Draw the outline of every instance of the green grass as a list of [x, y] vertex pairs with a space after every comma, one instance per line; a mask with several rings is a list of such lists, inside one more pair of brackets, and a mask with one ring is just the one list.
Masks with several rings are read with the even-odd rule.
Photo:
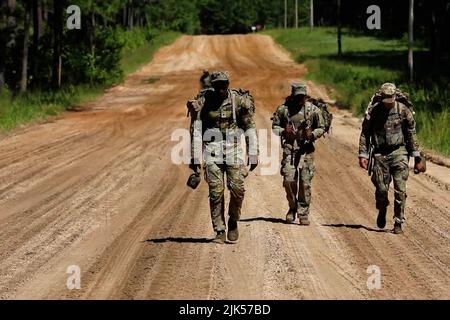
[[[5, 89], [0, 97], [0, 132], [6, 132], [19, 126], [34, 121], [46, 119], [50, 116], [54, 116], [72, 106], [86, 102], [95, 98], [102, 94], [106, 88], [104, 85], [90, 86], [92, 85], [79, 85], [67, 87], [57, 92], [52, 92], [36, 91], [18, 95], [14, 95]], [[121, 67], [125, 75], [134, 72], [142, 65], [151, 61], [155, 52], [161, 47], [172, 43], [181, 34], [173, 32], [167, 32], [155, 33], [150, 42], [136, 32], [130, 36], [128, 41], [125, 46], [121, 63]], [[123, 36], [127, 36], [126, 31]]]
[[[402, 89], [410, 93], [417, 112], [416, 117], [419, 138], [424, 146], [450, 156], [450, 120], [448, 116], [450, 112], [449, 75], [435, 76], [429, 66], [425, 49], [419, 46], [415, 52], [416, 77], [418, 81], [413, 85], [408, 85], [406, 72], [407, 50], [406, 41], [402, 39], [381, 39], [344, 32], [342, 40], [343, 54], [339, 58], [337, 54], [337, 36], [334, 28], [316, 28], [312, 33], [307, 28], [296, 30], [275, 29], [265, 32], [292, 53], [295, 60], [306, 65], [308, 69], [307, 78], [327, 85], [335, 89], [337, 105], [350, 109], [357, 115], [361, 115], [365, 110], [372, 94], [385, 82], [394, 82]], [[445, 68], [436, 71], [441, 72]]]
[[70, 106], [79, 104], [94, 98], [102, 93], [104, 89], [103, 87], [93, 87], [86, 85], [80, 85], [64, 89], [58, 92], [34, 92], [14, 97], [10, 92], [4, 92], [0, 98], [0, 131], [4, 132], [12, 129], [20, 125], [34, 121], [46, 119], [49, 116], [54, 116]]

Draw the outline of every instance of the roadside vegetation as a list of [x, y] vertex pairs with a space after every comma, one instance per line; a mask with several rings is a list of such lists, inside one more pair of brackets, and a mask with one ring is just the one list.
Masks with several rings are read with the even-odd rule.
[[103, 93], [106, 88], [121, 82], [124, 76], [137, 70], [138, 68], [152, 59], [154, 53], [161, 47], [171, 43], [181, 34], [173, 31], [166, 31], [164, 32], [155, 30], [149, 31], [137, 28], [130, 31], [121, 30], [117, 30], [115, 37], [121, 47], [118, 62], [118, 69], [111, 73], [104, 73], [102, 80], [87, 84], [80, 83], [78, 84], [65, 86], [59, 90], [32, 89], [24, 93], [14, 93], [5, 88], [0, 96], [0, 132], [5, 132], [16, 127], [33, 121], [45, 119], [49, 116], [54, 116], [70, 107], [74, 106], [93, 99]]
[[405, 37], [398, 39], [385, 39], [355, 34], [345, 29], [342, 40], [343, 46], [343, 54], [339, 57], [337, 53], [337, 40], [335, 28], [315, 28], [312, 32], [307, 28], [295, 29], [276, 29], [265, 32], [292, 53], [293, 57], [297, 62], [306, 64], [308, 71], [308, 78], [330, 86], [336, 90], [335, 98], [338, 106], [348, 108], [360, 117], [365, 111], [371, 96], [384, 82], [394, 82], [403, 90], [409, 93], [415, 106], [418, 135], [422, 143], [425, 147], [450, 156], [450, 92], [449, 75], [441, 72], [446, 69], [450, 70], [449, 66], [442, 66], [439, 74], [434, 73], [430, 68], [426, 49], [420, 43], [416, 44], [415, 60], [416, 71], [414, 84], [409, 84], [406, 72], [407, 50], [407, 42]]

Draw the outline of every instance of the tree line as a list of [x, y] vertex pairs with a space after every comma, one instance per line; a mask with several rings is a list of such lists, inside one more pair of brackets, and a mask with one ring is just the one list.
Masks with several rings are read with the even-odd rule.
[[[190, 34], [222, 34], [250, 32], [253, 25], [262, 28], [287, 28], [325, 26], [338, 26], [348, 28], [353, 32], [370, 34], [380, 37], [403, 37], [408, 33], [409, 1], [373, 0], [352, 1], [348, 0], [237, 0], [230, 1], [214, 0], [115, 0], [105, 1], [83, 0], [70, 1], [64, 0], [0, 0], [0, 91], [4, 86], [13, 91], [24, 92], [32, 88], [57, 89], [65, 85], [75, 85], [79, 83], [99, 83], [114, 82], [121, 77], [120, 62], [122, 49], [127, 42], [126, 30], [144, 30], [147, 40], [151, 41], [155, 30], [172, 30]], [[450, 0], [415, 0], [415, 38], [429, 48], [430, 60], [438, 70], [441, 63], [448, 63], [450, 44], [446, 39], [446, 33], [450, 28]], [[367, 7], [374, 4], [381, 8], [381, 30], [370, 30], [366, 29]], [[69, 16], [66, 10], [69, 5], [77, 5], [81, 11], [81, 30], [68, 30], [65, 23]]]

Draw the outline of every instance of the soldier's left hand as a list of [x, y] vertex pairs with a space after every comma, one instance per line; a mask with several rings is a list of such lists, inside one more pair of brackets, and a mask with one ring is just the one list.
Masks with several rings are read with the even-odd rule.
[[416, 174], [424, 173], [426, 172], [426, 168], [424, 162], [421, 158], [417, 158], [415, 159], [414, 172]]
[[311, 128], [307, 128], [306, 130], [305, 128], [304, 134], [304, 138], [305, 140], [309, 140], [313, 141], [314, 140], [314, 136], [313, 131]]
[[250, 171], [254, 171], [257, 167], [259, 163], [258, 156], [249, 156], [248, 161], [249, 166], [250, 164]]

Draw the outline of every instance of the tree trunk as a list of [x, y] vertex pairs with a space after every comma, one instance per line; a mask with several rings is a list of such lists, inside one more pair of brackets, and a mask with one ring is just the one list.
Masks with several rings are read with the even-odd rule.
[[298, 0], [295, 0], [295, 28], [298, 29], [299, 25], [299, 19], [298, 4]]
[[8, 4], [8, 6], [12, 12], [13, 11], [16, 9], [16, 0], [7, 0]]
[[5, 76], [6, 66], [5, 67], [6, 53], [7, 47], [10, 42], [14, 40], [15, 36], [16, 24], [16, 20], [14, 14], [16, 7], [16, 0], [5, 0], [2, 3], [3, 6], [6, 6], [5, 11], [6, 11], [3, 15], [2, 19], [5, 24], [5, 31], [0, 33], [1, 37], [0, 38], [0, 94], [6, 82]]
[[287, 29], [287, 0], [285, 0], [284, 5], [285, 9], [284, 7], [285, 10], [284, 11], [284, 28]]
[[30, 6], [28, 0], [25, 6], [25, 11], [26, 9], [24, 24], [24, 37], [23, 41], [22, 64], [22, 69], [20, 85], [20, 92], [22, 92], [23, 93], [27, 91], [28, 75], [28, 53], [29, 31], [31, 23], [30, 10]]
[[150, 19], [147, 13], [145, 13], [145, 21], [146, 27], [150, 27]]
[[124, 28], [127, 26], [127, 6], [126, 4], [123, 8], [122, 19], [122, 24]]
[[33, 85], [37, 87], [39, 64], [39, 42], [42, 35], [42, 9], [40, 0], [32, 0], [33, 4], [32, 8], [33, 14], [33, 33], [32, 60], [32, 67]]
[[[5, 70], [6, 46], [7, 39], [6, 38], [6, 32], [0, 32], [0, 96], [1, 94], [4, 86], [5, 78], [4, 74]], [[6, 14], [7, 7], [5, 2], [0, 2], [0, 27], [5, 28], [6, 30], [7, 16], [7, 12]]]
[[310, 0], [310, 31], [313, 31], [314, 25], [314, 0]]
[[414, 18], [414, 0], [410, 0], [409, 3], [409, 17], [408, 38], [408, 60], [409, 78], [410, 82], [413, 82], [414, 78], [414, 63], [413, 52], [414, 38], [413, 34]]
[[133, 29], [134, 25], [133, 17], [134, 13], [133, 7], [131, 5], [128, 10], [128, 27], [129, 29]]
[[52, 73], [53, 81], [53, 88], [57, 89], [61, 88], [62, 63], [62, 46], [63, 24], [63, 5], [62, 0], [54, 0], [53, 33], [54, 40], [53, 47], [53, 75]]
[[[96, 27], [95, 12], [94, 8], [92, 8], [90, 25], [89, 32], [89, 40], [91, 55], [91, 60], [90, 62], [92, 70], [95, 66], [96, 47], [95, 44], [95, 31]], [[90, 78], [90, 82], [93, 83], [93, 79], [91, 74]]]
[[341, 1], [339, 0], [337, 0], [337, 28], [338, 46], [338, 56], [341, 56], [342, 54], [342, 41], [341, 22]]

